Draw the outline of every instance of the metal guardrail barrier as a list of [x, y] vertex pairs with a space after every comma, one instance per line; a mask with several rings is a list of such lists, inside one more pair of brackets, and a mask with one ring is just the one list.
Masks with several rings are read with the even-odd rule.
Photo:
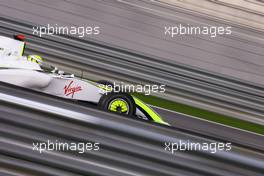
[[264, 87], [260, 85], [256, 85], [236, 79], [228, 78], [201, 70], [183, 65], [173, 64], [165, 61], [160, 58], [150, 57], [134, 53], [93, 41], [84, 40], [68, 36], [47, 36], [40, 38], [32, 34], [32, 24], [27, 24], [23, 22], [19, 22], [0, 17], [0, 35], [11, 35], [15, 33], [23, 33], [27, 35], [28, 39], [28, 52], [32, 52], [36, 53], [40, 52], [52, 58], [50, 61], [64, 66], [70, 68], [76, 68], [79, 76], [87, 76], [83, 72], [78, 72], [81, 68], [84, 72], [91, 72], [95, 74], [102, 75], [117, 80], [133, 83], [148, 83], [165, 84], [167, 89], [165, 97], [169, 97], [180, 96], [189, 99], [209, 104], [216, 107], [219, 107], [241, 114], [233, 117], [235, 117], [255, 123], [264, 124]]
[[[264, 169], [264, 154], [261, 152], [233, 145], [231, 151], [220, 151], [213, 153], [206, 151], [178, 151], [173, 154], [168, 150], [165, 150], [164, 142], [179, 142], [179, 140], [192, 142], [205, 143], [211, 143], [216, 141], [192, 134], [185, 133], [174, 129], [131, 119], [77, 105], [71, 102], [43, 94], [30, 91], [2, 83], [0, 83], [0, 169], [0, 175], [51, 175], [55, 176], [80, 175], [113, 176], [137, 176], [141, 175], [162, 176], [206, 175], [227, 176], [225, 175], [234, 176], [250, 175], [259, 176], [263, 175]], [[38, 143], [47, 143], [48, 140], [52, 141], [72, 143], [99, 143], [99, 150], [92, 150], [81, 153], [74, 151], [62, 151], [48, 150], [40, 152], [33, 147]]]

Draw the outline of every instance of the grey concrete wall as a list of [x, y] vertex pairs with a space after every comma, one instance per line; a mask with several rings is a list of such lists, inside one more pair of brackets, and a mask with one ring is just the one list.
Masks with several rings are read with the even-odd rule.
[[[155, 57], [172, 62], [190, 65], [199, 68], [256, 83], [264, 84], [264, 37], [263, 32], [254, 30], [249, 27], [248, 28], [221, 22], [216, 19], [208, 19], [200, 16], [195, 13], [189, 12], [179, 9], [169, 8], [144, 1], [130, 0], [125, 1], [105, 0], [36, 0], [0, 0], [0, 15], [31, 22], [37, 25], [57, 24], [63, 26], [67, 25], [72, 26], [100, 26], [100, 35], [95, 35], [84, 38], [86, 40], [96, 40], [104, 42], [108, 44]], [[164, 34], [164, 26], [171, 26], [181, 24], [199, 25], [232, 26], [232, 35], [219, 36], [215, 38], [200, 35], [194, 36], [180, 36], [172, 38]]]

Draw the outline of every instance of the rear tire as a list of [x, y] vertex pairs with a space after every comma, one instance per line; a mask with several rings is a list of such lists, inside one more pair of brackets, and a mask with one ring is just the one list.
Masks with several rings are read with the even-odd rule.
[[105, 94], [102, 96], [99, 102], [99, 108], [106, 111], [113, 112], [121, 114], [130, 116], [134, 116], [136, 111], [136, 107], [135, 103], [133, 99], [129, 94], [123, 93], [118, 93], [110, 92], [112, 93]]

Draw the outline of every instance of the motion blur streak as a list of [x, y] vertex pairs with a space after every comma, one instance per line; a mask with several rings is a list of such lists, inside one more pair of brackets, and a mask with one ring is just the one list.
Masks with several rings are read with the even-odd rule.
[[[196, 134], [184, 132], [155, 124], [150, 124], [143, 121], [131, 119], [103, 112], [76, 104], [72, 102], [23, 89], [2, 83], [0, 83], [0, 91], [1, 95], [6, 94], [5, 99], [0, 99], [0, 116], [1, 126], [0, 131], [2, 135], [0, 143], [0, 175], [19, 175], [23, 174], [44, 175], [87, 175], [110, 176], [122, 176], [149, 175], [157, 176], [194, 175], [240, 176], [247, 175], [261, 176], [264, 171], [264, 153], [234, 144], [232, 146], [232, 150], [228, 152], [218, 152], [214, 154], [206, 151], [176, 152], [172, 154], [164, 150], [164, 142], [171, 141], [188, 140], [192, 142], [219, 142], [219, 140], [207, 138]], [[41, 153], [32, 150], [32, 142], [44, 142], [53, 139], [57, 139], [69, 142], [88, 141], [100, 143], [100, 150], [96, 151], [86, 152], [82, 154], [71, 152], [48, 151]], [[34, 109], [15, 102], [11, 102], [7, 99], [13, 96], [30, 101], [34, 104], [46, 104], [56, 108], [69, 110], [76, 113], [87, 114], [87, 119], [72, 119], [63, 115], [50, 113], [44, 109], [42, 110]], [[89, 118], [91, 115], [94, 119], [98, 119], [99, 123], [95, 123]], [[16, 169], [11, 169], [15, 166]]]
[[26, 34], [28, 43], [26, 53], [38, 53], [45, 56], [54, 64], [56, 64], [77, 75], [91, 79], [98, 80], [99, 75], [105, 79], [107, 78], [121, 81], [140, 84], [145, 83], [151, 84], [153, 82], [166, 85], [166, 96], [159, 95], [174, 100], [176, 96], [193, 103], [199, 101], [199, 105], [202, 102], [211, 106], [204, 105], [203, 109], [209, 109], [213, 111], [254, 123], [264, 124], [264, 99], [262, 95], [264, 95], [264, 90], [262, 86], [257, 85], [231, 78], [224, 77], [180, 64], [175, 64], [165, 61], [161, 58], [155, 58], [137, 54], [111, 46], [91, 40], [81, 40], [68, 36], [48, 36], [44, 38], [40, 38], [33, 35], [31, 29], [32, 24], [21, 21], [19, 22], [4, 18], [0, 18], [0, 34], [8, 36], [12, 35], [17, 32]]
[[[165, 8], [161, 1], [115, 0], [102, 0], [85, 2], [80, 0], [59, 0], [55, 1], [45, 0], [38, 1], [28, 0], [0, 0], [0, 35], [11, 36], [18, 33], [26, 34], [27, 47], [26, 54], [39, 54], [53, 64], [80, 77], [96, 80], [104, 79], [122, 81], [128, 83], [157, 83], [166, 85], [167, 94], [161, 96], [174, 101], [187, 102], [191, 105], [221, 113], [255, 123], [264, 124], [263, 32], [256, 29], [202, 16], [196, 13], [179, 8]], [[162, 109], [156, 109], [173, 127], [168, 127], [116, 115], [99, 111], [82, 103], [74, 102], [0, 83], [0, 175], [10, 176], [23, 175], [77, 176], [84, 175], [109, 176], [134, 176], [138, 175], [161, 176], [263, 176], [264, 170], [264, 143], [263, 136]], [[189, 24], [194, 25], [232, 25], [232, 35], [219, 37], [214, 41], [203, 36], [191, 36], [186, 40], [180, 37], [174, 38], [164, 35], [164, 25]], [[56, 24], [64, 26], [79, 26], [85, 24], [95, 24], [100, 26], [100, 34], [87, 39], [81, 39], [75, 36], [60, 36], [56, 35], [39, 37], [31, 33], [34, 27], [46, 24]], [[56, 140], [66, 142], [100, 142], [100, 151], [87, 151], [82, 154], [71, 151], [43, 151], [42, 153], [32, 150], [32, 143], [44, 143], [50, 140]], [[220, 151], [213, 154], [207, 151], [180, 151], [172, 153], [164, 150], [164, 143], [180, 141], [178, 140], [203, 143], [232, 143], [232, 151]]]

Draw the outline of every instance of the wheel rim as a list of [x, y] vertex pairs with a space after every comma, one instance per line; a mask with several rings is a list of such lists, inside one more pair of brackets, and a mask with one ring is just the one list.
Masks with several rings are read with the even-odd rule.
[[128, 114], [129, 112], [129, 107], [127, 102], [123, 99], [117, 98], [119, 99], [115, 99], [110, 102], [108, 108], [109, 111], [120, 113], [124, 114]]

